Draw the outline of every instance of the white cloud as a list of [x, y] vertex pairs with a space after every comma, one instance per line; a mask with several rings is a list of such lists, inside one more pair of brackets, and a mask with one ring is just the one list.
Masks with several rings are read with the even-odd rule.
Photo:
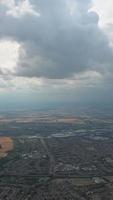
[[108, 37], [109, 41], [109, 45], [112, 49], [113, 47], [113, 1], [111, 0], [107, 1], [99, 0], [93, 0], [93, 7], [90, 9], [98, 13], [99, 17], [99, 25], [101, 29], [105, 32]]
[[5, 5], [7, 8], [8, 6], [8, 10], [6, 12], [7, 15], [10, 15], [17, 18], [20, 17], [24, 16], [24, 15], [28, 14], [36, 16], [40, 16], [40, 14], [36, 11], [35, 10], [33, 6], [34, 5], [31, 5], [29, 0], [19, 0], [16, 4], [16, 0], [9, 0], [11, 1], [7, 0], [2, 0], [1, 3]]
[[20, 47], [19, 43], [15, 42], [16, 41], [5, 40], [1, 40], [0, 43], [0, 69], [1, 73], [5, 74], [12, 73], [14, 72], [18, 61], [19, 55], [19, 49]]
[[103, 27], [104, 26], [105, 26], [110, 23], [113, 23], [113, 1], [111, 0], [106, 1], [100, 0], [93, 0], [94, 6], [93, 5], [93, 10], [94, 10], [99, 14], [100, 18], [99, 24]]

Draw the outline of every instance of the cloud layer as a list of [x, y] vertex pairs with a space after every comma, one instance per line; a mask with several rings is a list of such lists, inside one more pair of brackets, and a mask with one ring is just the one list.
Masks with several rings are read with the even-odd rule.
[[[1, 0], [0, 5], [1, 10], [0, 17], [0, 36], [1, 40], [13, 40], [19, 43], [20, 47], [19, 52], [19, 58], [14, 71], [11, 75], [16, 77], [35, 78], [39, 78], [43, 80], [44, 84], [51, 85], [58, 86], [65, 85], [70, 87], [71, 83], [74, 86], [81, 82], [91, 86], [92, 82], [97, 87], [97, 83], [101, 82], [101, 86], [108, 83], [112, 89], [113, 65], [113, 49], [107, 35], [99, 25], [99, 15], [92, 10], [93, 5], [91, 0], [28, 0], [10, 0], [10, 4], [8, 0]], [[1, 74], [7, 73], [0, 69]], [[49, 79], [53, 81], [48, 84]]]
[[[46, 2], [43, 0], [39, 0], [35, 1], [31, 0], [31, 2], [25, 1], [23, 6], [19, 2], [16, 7], [13, 4], [7, 7], [3, 6], [6, 14], [4, 17], [0, 16], [1, 25], [0, 34], [1, 37], [10, 37], [22, 43], [22, 49], [20, 53], [20, 58], [17, 69], [17, 74], [21, 76], [36, 77], [56, 78], [59, 79], [73, 76], [73, 74], [86, 71], [87, 70], [100, 71], [104, 71], [108, 70], [113, 61], [113, 54], [112, 50], [109, 46], [109, 42], [106, 36], [99, 27], [98, 24], [99, 17], [96, 12], [89, 11], [91, 4], [91, 0], [86, 0], [74, 1], [75, 10], [71, 14], [71, 2], [69, 7], [68, 1], [62, 0], [63, 1], [57, 0], [46, 0]], [[18, 13], [18, 19], [16, 14], [15, 14], [19, 7], [24, 7], [23, 12]], [[31, 13], [26, 11], [32, 9]], [[26, 15], [23, 15], [24, 11]]]

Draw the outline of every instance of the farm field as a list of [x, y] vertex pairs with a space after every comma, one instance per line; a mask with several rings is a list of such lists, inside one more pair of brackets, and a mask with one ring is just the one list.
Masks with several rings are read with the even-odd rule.
[[5, 137], [1, 136], [0, 139], [0, 158], [6, 157], [8, 155], [8, 151], [9, 153], [13, 148], [13, 139], [12, 141], [11, 137]]

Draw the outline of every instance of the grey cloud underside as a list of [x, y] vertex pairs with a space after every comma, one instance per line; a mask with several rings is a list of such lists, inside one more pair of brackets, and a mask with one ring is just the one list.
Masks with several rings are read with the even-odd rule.
[[20, 57], [16, 71], [16, 75], [20, 76], [35, 77], [42, 77], [54, 79], [59, 79], [71, 77], [76, 73], [83, 72], [89, 70], [95, 70], [103, 73], [110, 70], [112, 71], [113, 55], [112, 49], [109, 46], [108, 40], [106, 36], [99, 27], [98, 24], [99, 16], [94, 12], [89, 12], [91, 1], [89, 0], [83, 0], [75, 1], [76, 5], [76, 9], [74, 14], [70, 15], [68, 7], [65, 0], [31, 0], [31, 2], [34, 6], [36, 11], [40, 13], [40, 17], [29, 15], [19, 18], [15, 18], [12, 16], [0, 16], [0, 37], [10, 37], [18, 41], [22, 44], [22, 48], [20, 50]]

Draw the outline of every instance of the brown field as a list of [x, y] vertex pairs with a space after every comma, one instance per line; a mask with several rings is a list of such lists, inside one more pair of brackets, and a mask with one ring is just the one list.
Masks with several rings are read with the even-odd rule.
[[13, 149], [13, 140], [9, 137], [0, 137], [0, 158], [1, 158], [5, 157], [9, 154], [7, 153]]
[[74, 124], [78, 123], [82, 123], [84, 122], [80, 119], [76, 118], [61, 118], [57, 120], [59, 121], [57, 122], [68, 123], [76, 123]]

